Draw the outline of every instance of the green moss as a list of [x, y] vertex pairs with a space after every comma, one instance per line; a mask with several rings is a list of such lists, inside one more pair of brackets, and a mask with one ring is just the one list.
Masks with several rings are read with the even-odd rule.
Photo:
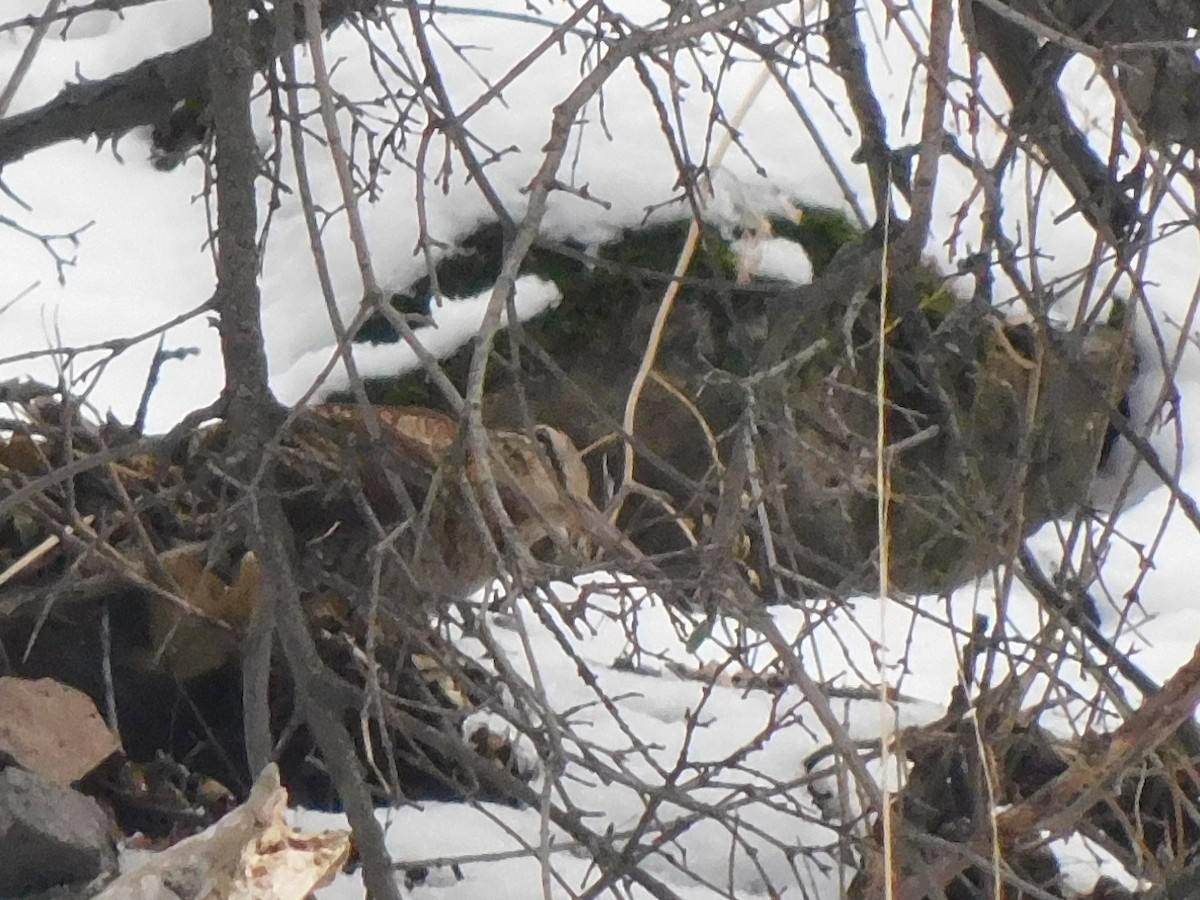
[[[529, 254], [521, 271], [555, 282], [563, 298], [555, 308], [523, 325], [523, 331], [555, 359], [567, 359], [582, 352], [624, 355], [635, 351], [637, 325], [649, 327], [642, 313], [666, 291], [688, 232], [687, 222], [674, 222], [625, 231], [620, 237], [589, 252], [578, 243], [537, 246]], [[679, 306], [697, 302], [715, 309], [736, 302], [761, 302], [760, 296], [740, 297], [734, 285], [738, 262], [734, 251], [714, 229], [707, 229], [686, 275], [690, 282], [679, 293]], [[503, 234], [498, 225], [483, 226], [463, 241], [463, 251], [444, 258], [437, 266], [438, 283], [443, 293], [451, 297], [471, 296], [487, 289], [498, 275], [503, 248]], [[425, 378], [419, 375], [385, 380], [390, 386], [375, 388], [381, 396], [413, 402], [426, 401], [432, 393], [428, 385], [399, 384]], [[431, 279], [423, 278], [393, 297], [393, 304], [404, 313], [422, 311], [421, 300], [431, 293]], [[395, 342], [399, 337], [383, 317], [373, 317], [358, 335], [361, 342]], [[727, 347], [718, 356], [731, 358], [731, 370], [742, 371], [747, 367], [744, 356]], [[454, 361], [450, 361], [447, 373], [457, 382]]]
[[[627, 230], [611, 242], [590, 249], [576, 243], [543, 243], [531, 249], [521, 271], [553, 281], [563, 298], [556, 307], [521, 326], [523, 334], [566, 368], [585, 357], [618, 371], [640, 357], [658, 301], [669, 286], [690, 225], [685, 220]], [[660, 367], [669, 372], [675, 359], [681, 370], [694, 371], [697, 355], [730, 375], [747, 375], [751, 371], [758, 344], [753, 332], [765, 307], [764, 281], [748, 286], [736, 284], [739, 263], [735, 249], [715, 228], [706, 227], [685, 277], [660, 348]], [[483, 225], [461, 242], [461, 250], [439, 261], [436, 278], [444, 296], [469, 297], [487, 290], [498, 276], [505, 242], [500, 225]], [[842, 245], [861, 236], [863, 231], [839, 211], [807, 206], [798, 222], [781, 217], [771, 222], [777, 237], [798, 241], [809, 253], [818, 274]], [[441, 399], [423, 373], [370, 381], [367, 392], [379, 403], [442, 406]], [[908, 280], [923, 299], [922, 308], [936, 327], [956, 301], [939, 273], [932, 269]], [[397, 308], [407, 312], [421, 311], [431, 292], [431, 280], [424, 277], [394, 297]], [[375, 317], [359, 337], [376, 343], [399, 339], [387, 321]], [[469, 346], [443, 365], [448, 377], [462, 389], [470, 352]], [[513, 369], [501, 365], [489, 367], [489, 390], [510, 382]], [[520, 354], [524, 372], [540, 370], [532, 353]], [[509, 343], [501, 338], [496, 352], [507, 357]]]
[[[498, 278], [504, 243], [503, 230], [499, 224], [485, 224], [464, 239], [457, 251], [437, 262], [436, 269], [439, 290], [444, 297], [459, 298], [476, 295], [488, 289]], [[425, 313], [432, 302], [433, 282], [427, 275], [392, 296], [392, 307], [403, 313]], [[380, 315], [376, 314], [369, 318], [359, 331], [357, 341], [361, 343], [392, 343], [400, 340], [397, 331]]]
[[1114, 296], [1111, 301], [1110, 308], [1106, 320], [1106, 324], [1112, 328], [1117, 329], [1121, 329], [1125, 326], [1129, 313], [1129, 304], [1127, 299], [1119, 296]]
[[947, 287], [941, 286], [931, 291], [922, 292], [919, 307], [931, 325], [936, 328], [957, 307], [959, 300]]
[[[444, 397], [422, 369], [394, 377], [377, 377], [364, 379], [364, 386], [367, 397], [373, 404], [389, 406], [413, 406], [447, 411], [449, 407]], [[473, 345], [469, 343], [441, 362], [441, 368], [460, 391], [464, 390]], [[336, 403], [351, 403], [356, 401], [356, 397], [348, 391], [339, 391], [331, 394], [327, 400]]]
[[775, 235], [799, 243], [807, 253], [813, 266], [814, 275], [819, 277], [824, 271], [842, 246], [861, 237], [865, 231], [842, 212], [825, 207], [797, 204], [802, 214], [797, 222], [784, 217], [771, 217], [770, 222]]
[[[625, 231], [619, 239], [599, 247], [591, 263], [540, 247], [531, 252], [526, 271], [554, 281], [562, 294], [562, 301], [554, 310], [525, 325], [526, 332], [535, 338], [554, 357], [586, 350], [618, 353], [627, 348], [630, 326], [649, 300], [665, 292], [686, 238], [688, 223], [678, 222]], [[736, 273], [736, 261], [730, 248], [714, 231], [708, 230], [687, 272], [687, 277], [729, 283]], [[694, 300], [704, 289], [698, 286], [685, 286], [679, 296], [679, 303]]]

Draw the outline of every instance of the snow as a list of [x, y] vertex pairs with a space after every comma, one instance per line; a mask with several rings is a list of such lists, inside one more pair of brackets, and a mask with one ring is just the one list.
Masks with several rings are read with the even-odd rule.
[[[839, 875], [807, 859], [806, 850], [831, 867], [837, 846], [804, 785], [806, 757], [826, 739], [793, 687], [779, 692], [708, 683], [679, 674], [728, 661], [721, 643], [735, 639], [737, 625], [718, 621], [713, 637], [691, 652], [687, 642], [700, 621], [680, 621], [649, 595], [590, 595], [584, 622], [563, 619], [573, 589], [562, 587], [544, 622], [527, 599], [491, 620], [491, 633], [512, 669], [533, 684], [532, 646], [549, 709], [565, 712], [614, 768], [611, 784], [589, 777], [555, 784], [583, 811], [592, 833], [624, 835], [646, 811], [647, 794], [627, 786], [633, 777], [658, 786], [685, 753], [684, 779], [702, 779], [703, 765], [745, 752], [709, 786], [696, 785], [690, 796], [700, 804], [740, 803], [741, 832], [700, 816], [645, 866], [684, 897], [766, 896], [769, 886], [798, 885], [816, 898], [836, 895]], [[58, 378], [50, 356], [3, 360], [46, 348], [96, 343], [151, 330], [205, 304], [214, 290], [202, 164], [195, 158], [167, 174], [151, 166], [146, 133], [132, 133], [113, 148], [74, 142], [39, 151], [3, 170], [4, 183], [30, 210], [0, 195], [0, 213], [41, 234], [81, 233], [61, 284], [51, 255], [30, 237], [0, 226], [0, 377]], [[859, 598], [817, 627], [800, 610], [775, 611], [784, 635], [804, 634], [800, 656], [813, 678], [842, 687], [869, 685], [878, 680], [878, 645], [889, 660], [917, 647], [895, 678], [898, 725], [937, 717], [958, 680], [958, 652], [945, 620], [969, 630], [972, 611], [995, 613], [997, 591], [988, 580], [961, 588], [946, 602], [929, 599], [903, 604]], [[545, 222], [547, 234], [595, 243], [643, 221], [677, 217], [674, 164], [655, 110], [632, 67], [625, 64], [591, 105], [559, 178], [602, 202], [556, 193]], [[818, 150], [818, 139], [842, 162], [858, 147], [841, 92], [831, 76], [816, 67], [792, 84], [816, 128], [802, 128], [786, 95], [772, 82], [754, 102], [739, 132], [749, 154], [734, 146], [716, 179], [710, 215], [730, 232], [789, 210], [791, 198], [851, 211], [848, 199]], [[1119, 638], [1151, 676], [1162, 681], [1190, 656], [1200, 617], [1192, 599], [1200, 537], [1142, 466], [1104, 562], [1103, 624], [1114, 628], [1135, 588], [1142, 612]], [[462, 881], [442, 871], [413, 891], [413, 897], [523, 898], [543, 893], [538, 813], [490, 804], [426, 804], [389, 811], [389, 845], [401, 863], [513, 851], [512, 857], [462, 864]], [[272, 385], [286, 403], [345, 384], [339, 368], [318, 385], [335, 354], [298, 198], [285, 192], [270, 223], [261, 285]], [[15, 101], [14, 113], [48, 101], [75, 70], [95, 79], [198, 38], [208, 30], [204, 0], [167, 0], [116, 14], [91, 12], [43, 46]], [[552, 108], [580, 78], [579, 45], [571, 40], [544, 53], [468, 122], [480, 145], [501, 154], [487, 169], [507, 208], [518, 218], [549, 130]], [[529, 15], [524, 0], [492, 0], [491, 14], [443, 15], [442, 24], [469, 56], [469, 66], [443, 42], [434, 47], [448, 91], [460, 111], [488, 89], [473, 68], [495, 81], [547, 36], [545, 26], [495, 15]], [[423, 272], [415, 207], [414, 149], [407, 146], [398, 158], [383, 156], [378, 195], [363, 207], [368, 240], [384, 287], [402, 289]], [[1095, 236], [1078, 215], [1054, 222], [1072, 203], [1057, 179], [1049, 178], [1034, 209], [1025, 166], [1017, 165], [1004, 184], [1007, 220], [1036, 235], [1043, 255], [1029, 263], [1051, 285], [1090, 263]], [[166, 347], [197, 347], [199, 354], [166, 364], [151, 405], [149, 428], [160, 431], [215, 397], [222, 382], [215, 330], [201, 314], [167, 331]], [[896, 147], [916, 140], [924, 82], [903, 29], [874, 17], [869, 61]], [[452, 245], [492, 213], [454, 155], [435, 137], [428, 153], [427, 220], [432, 237]], [[1154, 246], [1138, 284], [1161, 322], [1183, 323], [1200, 279], [1200, 250], [1195, 229], [1166, 235]], [[76, 356], [66, 376], [81, 379], [97, 409], [132, 418], [155, 344], [147, 340], [109, 361], [104, 348]], [[1175, 441], [1195, 420], [1200, 394], [1200, 353], [1183, 342], [1178, 363], [1178, 419], [1153, 430], [1149, 440], [1189, 493], [1200, 487], [1194, 451]], [[978, 246], [978, 215], [955, 218], [973, 185], [970, 173], [947, 161], [940, 175], [929, 255], [948, 267]], [[327, 43], [337, 91], [361, 101], [412, 91], [403, 72], [378, 78], [353, 27], [342, 27]], [[361, 301], [362, 283], [342, 214], [335, 214], [321, 232], [342, 317], [351, 318]], [[716, 141], [697, 57], [675, 57], [684, 86], [679, 113], [690, 154], [701, 155]], [[443, 357], [474, 332], [487, 294], [435, 304], [436, 327], [419, 332], [428, 349]], [[812, 267], [793, 245], [766, 236], [745, 241], [749, 267], [763, 275], [806, 281]], [[1139, 336], [1143, 365], [1133, 400], [1138, 417], [1156, 417], [1164, 372], [1142, 315]], [[562, 894], [596, 879], [594, 866], [552, 827], [551, 872]], [[1080, 120], [1106, 121], [1108, 97], [1082, 60], [1066, 72]], [[329, 156], [311, 134], [305, 147], [318, 206], [335, 211], [341, 204]], [[400, 344], [355, 348], [364, 374], [386, 374], [413, 365], [411, 350]], [[834, 702], [855, 738], [879, 738], [880, 712], [875, 700]], [[518, 314], [530, 317], [558, 302], [557, 288], [530, 276], [517, 283]], [[1014, 584], [1006, 612], [1016, 633], [1032, 638], [1042, 618], [1034, 599]], [[726, 110], [739, 106], [759, 72], [744, 62], [725, 71], [720, 94]], [[1066, 317], [1103, 287], [1112, 267], [1107, 261], [1095, 286], [1062, 281], [1056, 313]], [[631, 649], [618, 613], [634, 610], [644, 675], [617, 664]], [[13, 70], [28, 32], [0, 34], [0, 74]], [[1050, 524], [1032, 542], [1045, 563], [1061, 558], [1059, 535]], [[611, 709], [580, 678], [564, 644], [590, 663]], [[987, 156], [1000, 142], [986, 115], [979, 134], [962, 141]], [[254, 125], [265, 147], [271, 140], [265, 97], [259, 97]], [[324, 897], [358, 896], [357, 881], [344, 875]], [[851, 191], [868, 194], [862, 167], [843, 166]], [[6, 14], [41, 12], [41, 0], [10, 2]], [[1001, 113], [1007, 103], [994, 84], [984, 83], [988, 103]], [[1169, 198], [1157, 218], [1162, 223], [1187, 217]], [[690, 812], [665, 803], [655, 829]], [[1169, 353], [1180, 340], [1180, 325], [1163, 325]], [[281, 177], [294, 181], [293, 159], [283, 148]], [[1120, 479], [1113, 475], [1097, 496], [1115, 496]], [[329, 823], [327, 814], [302, 813], [304, 824]], [[782, 724], [760, 745], [754, 744], [769, 721]], [[550, 14], [567, 15], [563, 4], [544, 4]], [[630, 15], [643, 15], [648, 4], [629, 3]], [[772, 654], [762, 647], [753, 662], [763, 666]], [[476, 645], [481, 662], [496, 661]]]
[[[490, 290], [471, 297], [444, 300], [442, 305], [431, 304], [432, 326], [416, 329], [416, 335], [425, 350], [440, 358], [448, 356], [479, 328], [490, 297]], [[304, 353], [273, 379], [272, 385], [281, 401], [292, 405], [308, 394], [319, 400], [335, 391], [345, 388], [348, 382], [344, 368], [339, 364], [328, 375], [324, 374], [337, 356], [335, 348], [323, 346]], [[388, 376], [420, 366], [415, 351], [406, 344], [367, 344], [355, 348], [355, 360], [361, 377]], [[522, 276], [516, 281], [513, 301], [519, 319], [531, 318], [556, 306], [561, 299], [561, 293], [553, 283], [534, 276]]]
[[1068, 886], [1081, 894], [1091, 892], [1099, 878], [1108, 877], [1131, 892], [1149, 890], [1151, 885], [1141, 884], [1131, 876], [1113, 855], [1093, 841], [1076, 833], [1068, 838], [1051, 841], [1049, 845], [1059, 862], [1066, 877]]

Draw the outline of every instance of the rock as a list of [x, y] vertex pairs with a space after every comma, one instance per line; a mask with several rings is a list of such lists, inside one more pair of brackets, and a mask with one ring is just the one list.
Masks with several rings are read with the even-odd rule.
[[31, 772], [11, 766], [0, 772], [0, 897], [18, 897], [64, 885], [84, 883], [115, 873], [117, 866], [116, 852], [105, 814], [95, 801], [69, 788], [53, 784]]
[[[768, 600], [872, 591], [879, 585], [876, 470], [876, 386], [879, 285], [857, 274], [854, 291], [839, 281], [823, 304], [792, 304], [795, 288], [738, 284], [731, 250], [715, 232], [688, 274], [698, 280], [683, 287], [656, 341], [655, 367], [641, 394], [632, 429], [637, 439], [636, 490], [623, 504], [617, 525], [679, 593], [697, 600], [711, 593], [715, 548]], [[890, 278], [887, 377], [890, 478], [890, 582], [907, 593], [937, 593], [979, 576], [1005, 559], [1019, 540], [1047, 521], [1085, 504], [1108, 438], [1109, 409], [1124, 402], [1136, 365], [1127, 333], [1118, 321], [1067, 328], [1048, 321], [1008, 320], [988, 304], [957, 296], [934, 265], [922, 264]], [[514, 429], [527, 419], [557, 427], [585, 452], [598, 505], [606, 506], [625, 465], [618, 431], [663, 292], [646, 270], [668, 273], [677, 263], [684, 225], [637, 229], [595, 251], [606, 265], [582, 266], [567, 257], [541, 271], [549, 256], [531, 257], [528, 270], [552, 279], [564, 296], [558, 308], [522, 326], [525, 341], [539, 348], [491, 367], [484, 399], [484, 421], [491, 428]], [[832, 221], [815, 211], [822, 248], [778, 222], [779, 233], [800, 241], [815, 263], [817, 279], [845, 276], [855, 253], [867, 246], [851, 223]], [[725, 515], [721, 533], [713, 533], [724, 476], [753, 404], [758, 485], [741, 485], [740, 494], [763, 502]], [[500, 240], [485, 226], [463, 243], [473, 253], [449, 258], [437, 273], [443, 290], [490, 272], [498, 272]], [[437, 402], [421, 374], [368, 384], [372, 397], [383, 403]], [[784, 311], [795, 327], [789, 346], [770, 348], [771, 309]], [[447, 361], [447, 373], [462, 382], [470, 349]]]
[[32, 894], [25, 894], [21, 896], [21, 900], [88, 900], [95, 895], [97, 887], [94, 882], [77, 882], [70, 885], [62, 885]]
[[0, 759], [7, 758], [57, 784], [67, 785], [82, 778], [120, 748], [120, 743], [100, 716], [94, 703], [85, 693], [48, 678], [34, 680], [0, 676]]

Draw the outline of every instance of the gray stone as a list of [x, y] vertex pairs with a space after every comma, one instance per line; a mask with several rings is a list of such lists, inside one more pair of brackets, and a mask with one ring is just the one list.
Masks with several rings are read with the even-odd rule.
[[51, 784], [33, 773], [11, 766], [0, 772], [0, 897], [21, 896], [63, 885], [85, 883], [116, 871], [117, 857], [106, 816], [96, 801], [69, 788]]

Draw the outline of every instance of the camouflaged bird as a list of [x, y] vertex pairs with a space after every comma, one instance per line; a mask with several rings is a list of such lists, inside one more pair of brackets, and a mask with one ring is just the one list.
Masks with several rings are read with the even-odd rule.
[[[498, 572], [490, 542], [503, 553], [510, 549], [496, 511], [483, 499], [481, 467], [469, 458], [458, 422], [446, 415], [427, 409], [323, 404], [302, 411], [284, 437], [281, 466], [291, 491], [322, 499], [316, 503], [291, 503], [296, 531], [325, 562], [346, 573], [362, 573], [367, 546], [360, 540], [355, 548], [336, 538], [336, 531], [366, 511], [351, 512], [346, 502], [360, 496], [388, 534], [381, 591], [388, 594], [412, 593], [436, 600], [460, 599], [490, 582]], [[562, 546], [605, 527], [590, 501], [588, 473], [580, 454], [566, 434], [541, 424], [528, 433], [489, 431], [489, 467], [501, 502], [519, 541], [529, 550], [547, 542]], [[477, 509], [465, 492], [475, 492]]]

